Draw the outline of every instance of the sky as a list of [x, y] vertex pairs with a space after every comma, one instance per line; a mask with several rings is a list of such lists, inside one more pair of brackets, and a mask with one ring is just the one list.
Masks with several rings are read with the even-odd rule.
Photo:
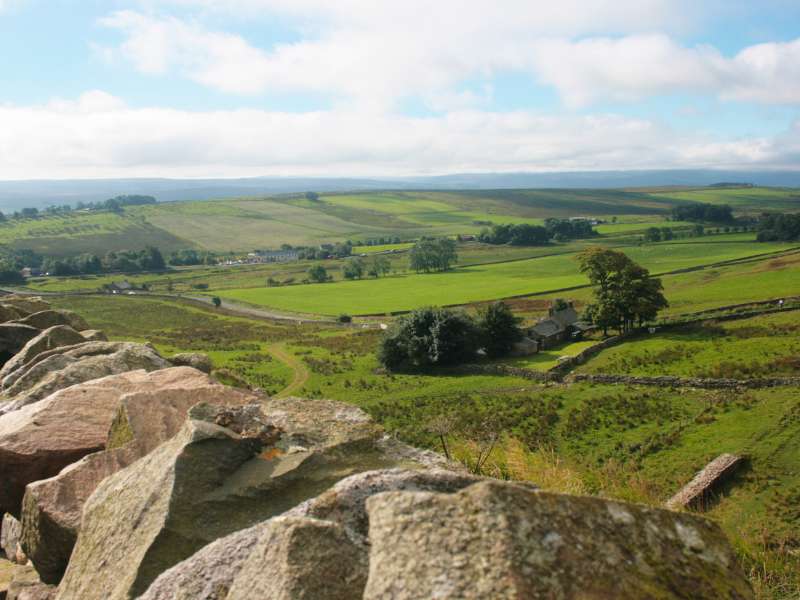
[[484, 0], [0, 0], [0, 179], [140, 177], [389, 176], [460, 173], [693, 168], [800, 169], [800, 0]]

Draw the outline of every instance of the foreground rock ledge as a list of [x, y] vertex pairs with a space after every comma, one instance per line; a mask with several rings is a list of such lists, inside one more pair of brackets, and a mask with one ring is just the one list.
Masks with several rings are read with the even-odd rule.
[[577, 497], [530, 491], [496, 481], [475, 484], [460, 493], [387, 492], [368, 499], [371, 550], [369, 576], [364, 599], [436, 599], [606, 598], [638, 600], [644, 598], [726, 599], [741, 600], [753, 598], [753, 593], [736, 560], [729, 543], [717, 525], [700, 517], [588, 497]]

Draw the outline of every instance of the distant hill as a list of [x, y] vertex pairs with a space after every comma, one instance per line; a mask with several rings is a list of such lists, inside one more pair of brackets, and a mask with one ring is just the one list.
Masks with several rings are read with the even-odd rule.
[[381, 190], [477, 190], [531, 188], [612, 188], [690, 186], [708, 186], [719, 182], [746, 181], [759, 186], [800, 187], [800, 171], [755, 171], [683, 170], [651, 170], [645, 171], [550, 172], [538, 173], [472, 173], [432, 176], [385, 178], [337, 178], [273, 177], [230, 179], [132, 179], [0, 181], [0, 211], [9, 212], [26, 207], [43, 208], [52, 204], [71, 204], [102, 201], [115, 196], [127, 194], [155, 195], [160, 201], [202, 200], [305, 192], [310, 190], [322, 192]]

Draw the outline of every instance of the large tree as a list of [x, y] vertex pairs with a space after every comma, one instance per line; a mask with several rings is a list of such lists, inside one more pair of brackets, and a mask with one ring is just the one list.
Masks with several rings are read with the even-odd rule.
[[646, 322], [655, 319], [659, 311], [668, 306], [660, 279], [650, 277], [648, 270], [637, 264], [622, 252], [603, 248], [590, 248], [578, 255], [581, 271], [587, 275], [594, 288], [594, 301], [587, 307], [586, 314], [591, 321], [607, 333], [608, 329], [615, 329], [622, 333], [629, 331], [636, 325], [641, 326]]
[[409, 253], [410, 267], [418, 272], [447, 271], [457, 260], [456, 241], [446, 238], [434, 239], [424, 238], [416, 243], [411, 249]]
[[483, 338], [483, 346], [488, 356], [493, 358], [507, 355], [513, 348], [515, 343], [521, 340], [524, 335], [519, 326], [521, 319], [515, 316], [508, 305], [502, 302], [497, 302], [490, 305], [480, 312], [478, 324]]

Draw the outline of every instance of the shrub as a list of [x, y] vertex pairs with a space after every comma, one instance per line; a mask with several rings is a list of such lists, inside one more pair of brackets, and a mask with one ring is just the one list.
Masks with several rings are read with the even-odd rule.
[[352, 318], [350, 315], [346, 314], [341, 314], [337, 317], [337, 321], [340, 323], [350, 323], [352, 322]]

